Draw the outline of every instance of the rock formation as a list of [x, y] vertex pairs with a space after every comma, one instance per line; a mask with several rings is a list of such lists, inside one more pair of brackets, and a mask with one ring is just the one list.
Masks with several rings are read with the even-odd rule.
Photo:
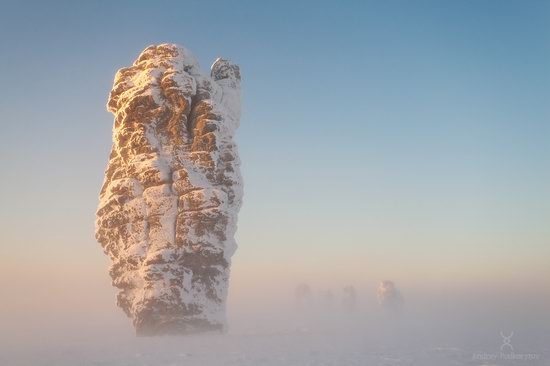
[[381, 282], [378, 288], [377, 293], [378, 301], [383, 310], [390, 311], [396, 311], [401, 309], [404, 303], [403, 297], [400, 292], [396, 287], [393, 281], [386, 280]]
[[234, 237], [238, 212], [242, 202], [242, 185], [237, 150], [233, 137], [240, 120], [240, 75], [238, 66], [220, 57], [212, 65], [210, 75], [203, 74], [192, 54], [185, 48], [169, 44], [147, 47], [132, 65], [117, 72], [107, 106], [114, 115], [113, 142], [96, 217], [96, 238], [112, 262], [110, 273], [114, 286], [119, 289], [116, 302], [132, 320], [138, 335], [183, 334], [213, 330], [223, 330], [225, 322], [225, 307], [231, 258], [236, 248]]
[[299, 307], [305, 308], [309, 308], [311, 306], [312, 302], [312, 296], [311, 289], [309, 285], [305, 283], [301, 283], [296, 287], [294, 296], [295, 298], [295, 304]]
[[351, 312], [355, 310], [357, 302], [357, 297], [355, 289], [353, 286], [348, 286], [344, 287], [343, 292], [342, 304], [345, 311]]

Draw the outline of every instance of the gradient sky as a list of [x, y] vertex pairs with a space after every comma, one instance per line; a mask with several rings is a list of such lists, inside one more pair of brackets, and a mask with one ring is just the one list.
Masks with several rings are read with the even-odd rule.
[[347, 2], [243, 1], [239, 2], [185, 1], [2, 1], [0, 15], [0, 87], [2, 178], [0, 182], [1, 285], [17, 298], [27, 296], [28, 307], [52, 294], [70, 294], [76, 282], [90, 298], [108, 297], [106, 309], [116, 312], [107, 274], [107, 262], [94, 238], [94, 213], [111, 142], [112, 117], [104, 108], [116, 69], [129, 65], [148, 44], [170, 42], [186, 45], [206, 69], [218, 55], [239, 63], [243, 77], [243, 115], [238, 137], [246, 190], [237, 237], [240, 247], [234, 259], [232, 285], [236, 292], [261, 280], [309, 281], [319, 288], [354, 283], [357, 287], [391, 277], [404, 287], [453, 284], [467, 286], [472, 283], [545, 286], [550, 275], [550, 3], [546, 1], [367, 1]]

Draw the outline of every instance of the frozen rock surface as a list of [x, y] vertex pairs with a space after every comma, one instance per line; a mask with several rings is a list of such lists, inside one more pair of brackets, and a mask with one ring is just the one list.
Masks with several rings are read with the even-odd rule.
[[239, 169], [240, 162], [233, 137], [240, 120], [240, 75], [238, 66], [220, 57], [212, 65], [210, 75], [203, 74], [195, 58], [187, 49], [171, 44], [148, 46], [132, 65], [117, 72], [107, 106], [114, 115], [113, 142], [96, 217], [96, 238], [112, 261], [110, 272], [114, 286], [118, 288], [117, 303], [132, 320], [138, 335], [183, 334], [213, 330], [223, 330], [225, 322], [225, 307], [231, 258], [236, 249], [234, 237], [238, 213], [242, 200], [242, 181]]

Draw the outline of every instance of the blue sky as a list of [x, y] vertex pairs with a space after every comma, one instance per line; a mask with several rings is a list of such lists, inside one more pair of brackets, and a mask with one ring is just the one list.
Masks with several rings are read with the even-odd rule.
[[0, 16], [0, 86], [2, 178], [0, 185], [2, 236], [0, 247], [7, 275], [18, 276], [25, 267], [42, 268], [42, 274], [69, 273], [77, 277], [100, 272], [106, 276], [104, 258], [93, 236], [94, 212], [110, 145], [112, 117], [104, 108], [116, 69], [130, 64], [147, 44], [171, 42], [187, 46], [205, 69], [219, 55], [239, 63], [243, 77], [243, 117], [238, 136], [245, 186], [245, 203], [240, 216], [234, 280], [246, 281], [253, 272], [260, 278], [275, 276], [284, 264], [284, 275], [316, 281], [359, 279], [369, 282], [388, 277], [409, 285], [437, 281], [534, 281], [549, 276], [550, 251], [550, 57], [550, 3], [546, 1], [483, 1], [385, 1], [329, 2], [95, 1], [91, 2], [2, 1]]

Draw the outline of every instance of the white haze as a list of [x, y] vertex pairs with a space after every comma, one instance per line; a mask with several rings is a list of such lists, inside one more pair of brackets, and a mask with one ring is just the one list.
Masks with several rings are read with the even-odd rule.
[[[3, 309], [0, 354], [0, 365], [156, 365], [469, 365], [547, 365], [550, 358], [550, 328], [548, 290], [535, 286], [486, 287], [479, 285], [464, 287], [453, 286], [409, 287], [396, 283], [404, 299], [404, 305], [400, 311], [387, 312], [380, 308], [377, 299], [378, 281], [334, 284], [308, 282], [312, 295], [309, 302], [295, 301], [295, 291], [302, 279], [294, 281], [271, 279], [261, 287], [255, 284], [233, 283], [228, 302], [228, 330], [226, 334], [211, 334], [180, 337], [136, 338], [130, 323], [113, 303], [114, 294], [107, 281], [94, 288], [95, 278], [91, 277], [82, 281], [80, 288], [36, 282], [30, 293], [23, 293], [8, 287]], [[344, 287], [354, 285], [357, 300], [354, 311], [343, 304]], [[510, 343], [514, 349], [501, 349], [503, 338], [501, 332], [506, 336], [513, 332]], [[333, 302], [325, 301], [328, 290], [333, 294]]]

